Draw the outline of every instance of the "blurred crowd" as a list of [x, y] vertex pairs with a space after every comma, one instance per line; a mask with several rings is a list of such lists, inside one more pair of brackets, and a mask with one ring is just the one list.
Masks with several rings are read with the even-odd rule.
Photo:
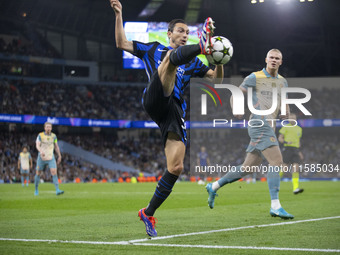
[[120, 119], [139, 120], [148, 119], [142, 107], [141, 100], [143, 88], [130, 86], [122, 87], [118, 87], [81, 85], [57, 84], [42, 82], [34, 85], [27, 81], [10, 81], [2, 80], [0, 83], [0, 90], [4, 92], [0, 96], [0, 109], [2, 113], [25, 114], [31, 114], [43, 116], [64, 117], [74, 117], [98, 119]]
[[[0, 110], [2, 113], [23, 114], [30, 114], [43, 116], [60, 117], [73, 117], [97, 119], [117, 119], [140, 120], [149, 120], [149, 117], [143, 109], [141, 101], [144, 87], [131, 85], [121, 86], [75, 85], [77, 84], [62, 84], [43, 82], [33, 84], [32, 82], [22, 80], [18, 81], [9, 81], [4, 79], [0, 81]], [[340, 93], [340, 89], [325, 89], [321, 90], [311, 90], [312, 98], [305, 106], [312, 114], [312, 118], [316, 119], [333, 118], [340, 118], [340, 113], [338, 104], [338, 100]], [[292, 111], [297, 113], [298, 118], [309, 118], [305, 116], [296, 108], [292, 107]], [[232, 119], [231, 111], [228, 111], [226, 119]], [[188, 108], [187, 117], [189, 116], [189, 109], [190, 103], [187, 99]], [[190, 91], [187, 89], [186, 94]]]
[[[98, 155], [133, 168], [139, 171], [157, 176], [162, 174], [165, 168], [165, 159], [161, 140], [159, 134], [155, 134], [154, 130], [149, 134], [142, 133], [136, 140], [134, 137], [122, 137], [119, 139], [114, 135], [95, 134], [91, 135], [58, 135], [58, 140], [62, 140]], [[38, 134], [29, 133], [3, 132], [0, 135], [0, 153], [1, 157], [0, 172], [0, 181], [6, 182], [15, 182], [20, 180], [20, 172], [17, 166], [18, 158], [23, 146], [27, 145], [32, 156], [34, 169], [30, 171], [30, 177], [33, 181], [37, 157], [37, 151], [35, 147], [35, 141]], [[77, 177], [84, 182], [90, 182], [95, 179], [99, 181], [105, 179], [108, 181], [117, 181], [119, 177], [127, 177], [138, 176], [139, 172], [131, 173], [127, 173], [123, 172], [119, 169], [105, 169], [102, 167], [88, 162], [78, 157], [62, 152], [62, 161], [58, 169], [60, 179], [64, 182], [75, 182]], [[51, 180], [50, 171], [43, 171], [42, 179], [47, 180]]]
[[34, 56], [48, 57], [53, 58], [61, 58], [60, 54], [38, 33], [35, 33], [35, 42], [26, 38], [20, 34], [20, 36], [4, 35], [0, 36], [0, 53], [8, 55]]
[[[106, 169], [79, 158], [62, 152], [62, 161], [58, 168], [59, 177], [62, 182], [74, 182], [78, 179], [83, 182], [88, 182], [105, 180], [114, 182], [121, 178], [136, 176], [141, 172], [155, 176], [160, 176], [166, 168], [165, 159], [160, 133], [155, 129], [142, 131], [136, 134], [131, 131], [124, 131], [124, 135], [98, 133], [90, 134], [58, 134], [58, 140], [62, 140], [106, 158], [133, 168], [139, 172], [131, 173], [123, 172], [119, 169]], [[192, 131], [190, 135], [191, 139], [187, 149], [184, 164], [184, 171], [182, 178], [187, 180], [194, 171], [193, 167], [197, 161], [197, 155], [202, 145], [206, 147], [210, 161], [212, 165], [238, 165], [242, 163], [246, 155], [245, 150], [249, 142], [248, 138], [246, 132], [212, 134], [211, 131]], [[18, 157], [23, 145], [28, 145], [33, 159], [33, 169], [30, 173], [30, 178], [32, 183], [35, 172], [37, 153], [35, 146], [35, 141], [38, 134], [27, 132], [23, 133], [15, 132], [1, 132], [0, 137], [0, 149], [1, 161], [0, 182], [18, 182], [20, 178], [20, 173], [17, 167]], [[321, 131], [319, 133], [304, 135], [301, 150], [304, 156], [304, 163], [332, 164], [336, 166], [340, 157], [340, 137]], [[321, 177], [340, 177], [340, 171], [329, 173], [304, 172], [303, 176], [312, 178]], [[49, 171], [43, 171], [42, 179], [50, 182], [51, 178]], [[192, 132], [200, 132], [195, 134]]]
[[[242, 164], [246, 156], [246, 150], [249, 144], [249, 137], [247, 133], [247, 129], [239, 130], [229, 130], [215, 131], [210, 130], [206, 131], [195, 130], [190, 132], [191, 150], [190, 156], [197, 158], [202, 146], [204, 146], [208, 154], [211, 164], [211, 165], [228, 166], [228, 165], [235, 166]], [[301, 140], [301, 146], [300, 150], [304, 156], [302, 164], [326, 164], [329, 170], [330, 168], [338, 169], [337, 171], [317, 172], [313, 172], [307, 169], [310, 166], [304, 167], [302, 176], [310, 178], [334, 178], [340, 178], [340, 166], [339, 162], [340, 154], [340, 137], [334, 132], [327, 132], [325, 127], [316, 130], [312, 133], [306, 131], [304, 128]], [[195, 165], [191, 165], [191, 172], [195, 172]], [[267, 161], [263, 159], [262, 165], [268, 165]], [[259, 173], [257, 177], [265, 176], [267, 175]], [[280, 143], [281, 151], [283, 147]], [[290, 173], [285, 175], [290, 177]]]

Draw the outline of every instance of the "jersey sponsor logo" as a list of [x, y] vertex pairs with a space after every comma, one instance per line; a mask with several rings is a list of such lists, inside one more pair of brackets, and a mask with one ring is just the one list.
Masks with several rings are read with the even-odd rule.
[[182, 78], [185, 72], [185, 70], [183, 68], [179, 67], [177, 69], [177, 75]]

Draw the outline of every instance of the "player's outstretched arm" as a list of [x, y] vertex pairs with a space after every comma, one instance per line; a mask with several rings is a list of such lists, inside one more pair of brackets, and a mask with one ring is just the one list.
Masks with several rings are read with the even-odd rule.
[[110, 0], [110, 4], [114, 11], [115, 15], [115, 33], [116, 47], [123, 50], [127, 51], [131, 53], [133, 52], [133, 44], [132, 42], [127, 40], [123, 26], [122, 10], [122, 6], [119, 0]]

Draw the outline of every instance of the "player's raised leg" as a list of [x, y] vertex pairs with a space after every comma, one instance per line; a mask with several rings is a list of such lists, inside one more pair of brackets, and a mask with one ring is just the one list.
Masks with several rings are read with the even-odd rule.
[[286, 212], [282, 207], [279, 200], [280, 178], [279, 171], [280, 173], [280, 168], [283, 164], [282, 156], [280, 150], [278, 146], [272, 146], [262, 151], [263, 156], [265, 157], [271, 167], [270, 166], [269, 170], [267, 174], [267, 179], [271, 200], [271, 205], [270, 214], [274, 217], [279, 217], [285, 219], [290, 219], [294, 218], [294, 216]]
[[262, 159], [260, 155], [256, 152], [248, 152], [245, 160], [243, 164], [236, 167], [235, 171], [231, 171], [229, 172], [220, 179], [219, 180], [212, 183], [207, 184], [206, 188], [209, 195], [208, 200], [208, 204], [211, 209], [215, 208], [214, 207], [215, 196], [217, 196], [217, 190], [227, 184], [232, 183], [238, 180], [251, 173], [250, 171], [243, 171], [248, 168], [246, 167], [253, 166], [258, 166], [262, 161]]
[[158, 72], [159, 78], [161, 82], [163, 88], [163, 92], [165, 97], [169, 97], [173, 91], [175, 84], [176, 74], [177, 70], [177, 66], [171, 64], [170, 60], [170, 56], [173, 51], [169, 51], [158, 68], [157, 70]]

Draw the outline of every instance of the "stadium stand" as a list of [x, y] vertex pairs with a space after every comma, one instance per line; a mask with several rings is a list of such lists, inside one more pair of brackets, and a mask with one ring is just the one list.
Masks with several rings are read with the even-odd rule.
[[[137, 137], [127, 137], [131, 131], [126, 131], [126, 137], [122, 136], [119, 140], [116, 134], [109, 135], [99, 133], [91, 135], [86, 134], [80, 135], [62, 134], [58, 135], [58, 139], [65, 141], [83, 149], [111, 160], [134, 168], [142, 172], [150, 174], [157, 177], [165, 170], [164, 159], [164, 155], [159, 134], [153, 130], [148, 130], [140, 133]], [[34, 167], [36, 164], [37, 153], [35, 147], [36, 133], [32, 133], [28, 132], [24, 133], [20, 132], [20, 136], [15, 132], [2, 132], [0, 138], [0, 151], [2, 156], [0, 178], [4, 182], [15, 182], [19, 181], [19, 172], [17, 168], [17, 161], [20, 150], [23, 145], [29, 145]], [[64, 182], [75, 182], [77, 178], [85, 182], [92, 182], [94, 178], [99, 181], [104, 179], [108, 181], [118, 181], [119, 177], [125, 178], [134, 176], [138, 176], [137, 173], [129, 173], [121, 171], [121, 169], [105, 169], [93, 163], [89, 163], [84, 159], [62, 152], [62, 165], [59, 171], [60, 179]], [[310, 163], [318, 163], [337, 164], [340, 156], [340, 142], [339, 137], [334, 137], [334, 134], [326, 134], [322, 132], [308, 135], [308, 139], [302, 140], [302, 149], [305, 159], [304, 161]], [[243, 160], [244, 154], [244, 150], [249, 142], [247, 136], [237, 135], [227, 135], [220, 140], [221, 144], [212, 143], [205, 144], [209, 152], [209, 156], [212, 162], [218, 162], [222, 165], [238, 165]], [[339, 174], [335, 176], [334, 173], [313, 173], [309, 172], [302, 175], [305, 177], [310, 177], [315, 178], [319, 177], [340, 177]], [[185, 159], [185, 174], [181, 177], [185, 180], [189, 180], [189, 154]], [[218, 150], [226, 141], [231, 145], [236, 144], [240, 146], [224, 146], [225, 158], [222, 159]], [[50, 175], [49, 171], [44, 171], [45, 176], [41, 179], [49, 180]], [[201, 133], [203, 138], [210, 135], [207, 133]], [[33, 177], [33, 171], [31, 171], [31, 180]], [[258, 174], [258, 179], [262, 176]]]
[[[3, 92], [0, 99], [1, 104], [0, 109], [2, 113], [23, 114], [30, 114], [42, 116], [61, 117], [71, 117], [104, 119], [150, 120], [142, 107], [141, 100], [144, 87], [136, 86], [132, 83], [128, 83], [124, 86], [104, 86], [90, 85], [68, 84], [62, 84], [47, 82], [32, 83], [26, 80], [12, 80], [2, 79], [0, 82], [0, 88]], [[305, 105], [313, 114], [312, 118], [340, 118], [340, 113], [337, 108], [337, 100], [340, 96], [340, 89], [325, 88], [324, 90], [311, 89], [312, 97], [311, 101]], [[302, 115], [294, 107], [293, 111], [297, 113], [299, 119]], [[321, 106], [327, 101], [327, 109]], [[231, 112], [227, 119], [232, 117]]]

